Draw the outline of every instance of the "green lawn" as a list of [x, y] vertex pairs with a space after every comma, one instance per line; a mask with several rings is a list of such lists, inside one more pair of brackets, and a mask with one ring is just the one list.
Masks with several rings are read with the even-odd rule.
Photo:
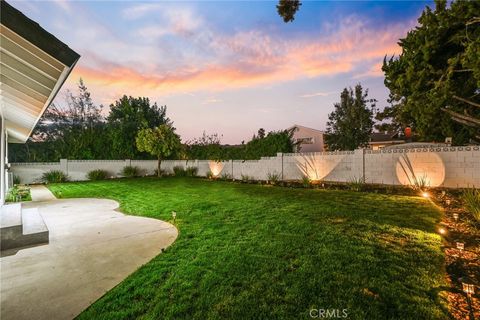
[[82, 313], [79, 319], [178, 319], [182, 318], [197, 319], [243, 318], [256, 319], [310, 319], [309, 309], [347, 309], [348, 319], [442, 319], [448, 317], [440, 291], [444, 285], [443, 258], [441, 239], [435, 232], [435, 225], [442, 213], [427, 200], [419, 197], [398, 196], [342, 191], [308, 190], [173, 177], [159, 179], [153, 178], [125, 179], [97, 182], [55, 184], [48, 187], [59, 197], [94, 197], [115, 199], [120, 202], [122, 211], [129, 214], [151, 217], [170, 221], [173, 209], [177, 212], [177, 226], [181, 234], [173, 245], [129, 277]]

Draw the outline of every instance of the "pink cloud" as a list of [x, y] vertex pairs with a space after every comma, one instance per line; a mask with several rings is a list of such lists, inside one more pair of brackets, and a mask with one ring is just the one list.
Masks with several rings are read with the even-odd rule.
[[[322, 37], [307, 36], [296, 40], [289, 40], [270, 36], [260, 31], [242, 31], [230, 36], [207, 29], [199, 33], [192, 39], [192, 46], [201, 47], [203, 55], [195, 56], [196, 49], [189, 48], [194, 58], [190, 59], [188, 53], [178, 57], [176, 64], [166, 64], [160, 59], [152, 60], [150, 52], [141, 60], [141, 55], [135, 54], [130, 63], [112, 61], [106, 56], [99, 57], [93, 54], [87, 54], [87, 59], [77, 66], [72, 77], [83, 77], [87, 84], [107, 92], [133, 91], [122, 93], [136, 95], [153, 95], [158, 96], [203, 90], [214, 92], [229, 89], [233, 89], [285, 82], [305, 78], [332, 76], [343, 73], [353, 73], [359, 70], [370, 70], [364, 76], [378, 76], [381, 62], [384, 55], [399, 54], [398, 39], [408, 28], [404, 25], [395, 25], [383, 30], [370, 29], [360, 21], [348, 19], [337, 31]], [[185, 21], [202, 21], [190, 13], [185, 16]], [[164, 29], [153, 29], [149, 32], [157, 32], [159, 37], [163, 35]]]

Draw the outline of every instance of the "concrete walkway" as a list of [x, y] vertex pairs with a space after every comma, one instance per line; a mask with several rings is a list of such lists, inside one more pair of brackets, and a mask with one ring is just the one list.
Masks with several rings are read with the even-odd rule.
[[[71, 199], [24, 203], [22, 207], [37, 207], [50, 231], [50, 244], [21, 250], [15, 254], [0, 258], [1, 272], [1, 320], [16, 319], [71, 319], [141, 266], [149, 261], [174, 242], [178, 234], [176, 228], [170, 224], [159, 220], [125, 215], [114, 210], [118, 208], [116, 201], [99, 199]], [[35, 198], [44, 200], [44, 195]]]
[[42, 185], [32, 185], [30, 188], [31, 195], [32, 201], [46, 201], [55, 200], [56, 198], [53, 194], [46, 186]]

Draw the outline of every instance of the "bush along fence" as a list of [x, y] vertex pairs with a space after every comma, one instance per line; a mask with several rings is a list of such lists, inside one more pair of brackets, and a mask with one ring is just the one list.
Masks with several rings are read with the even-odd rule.
[[[472, 147], [446, 147], [414, 149], [359, 150], [334, 152], [278, 154], [274, 157], [265, 157], [258, 160], [231, 160], [218, 162], [205, 160], [164, 160], [161, 164], [161, 171], [165, 174], [174, 174], [174, 167], [193, 170], [199, 176], [227, 177], [239, 180], [246, 177], [252, 180], [267, 180], [274, 175], [279, 180], [300, 180], [342, 182], [361, 181], [366, 183], [394, 185], [413, 185], [420, 184], [431, 187], [466, 188], [480, 186], [480, 146]], [[59, 170], [68, 175], [70, 180], [77, 181], [88, 180], [88, 173], [94, 170], [105, 170], [108, 178], [123, 177], [124, 167], [135, 167], [139, 175], [155, 175], [158, 161], [152, 160], [67, 160], [63, 159], [59, 162], [49, 163], [11, 163], [10, 172], [20, 178], [21, 183], [31, 183], [40, 182], [43, 174], [51, 170]]]

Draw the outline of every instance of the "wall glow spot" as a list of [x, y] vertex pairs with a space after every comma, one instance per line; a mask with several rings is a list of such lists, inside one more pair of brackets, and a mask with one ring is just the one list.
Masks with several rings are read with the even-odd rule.
[[222, 162], [210, 161], [209, 163], [209, 167], [213, 175], [216, 177], [220, 174], [223, 169], [224, 165]]
[[400, 183], [404, 185], [413, 186], [415, 185], [415, 181], [423, 180], [424, 178], [427, 187], [436, 187], [443, 184], [445, 177], [445, 165], [439, 155], [435, 153], [421, 152], [423, 153], [411, 153], [403, 154], [398, 160], [396, 164], [396, 175]]

